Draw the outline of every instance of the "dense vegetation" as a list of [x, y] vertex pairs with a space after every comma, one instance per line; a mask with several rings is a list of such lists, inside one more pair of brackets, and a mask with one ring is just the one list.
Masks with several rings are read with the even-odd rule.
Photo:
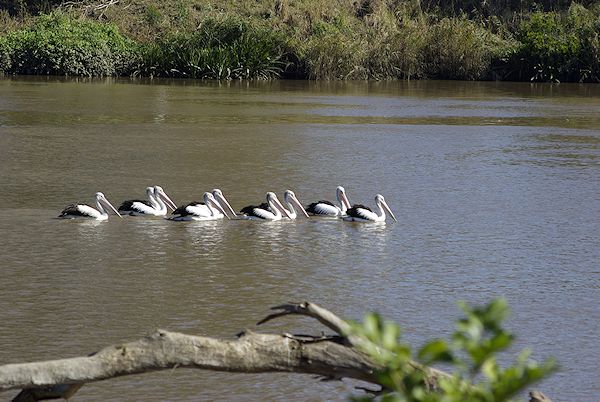
[[274, 0], [234, 1], [182, 0], [167, 2], [152, 0], [133, 0], [125, 3], [114, 0], [61, 2], [53, 0], [0, 0], [0, 71], [18, 74], [120, 75], [166, 76], [227, 79], [240, 78], [379, 79], [479, 79], [600, 82], [600, 1], [498, 0], [483, 2], [468, 0], [443, 1], [439, 0], [339, 0]]

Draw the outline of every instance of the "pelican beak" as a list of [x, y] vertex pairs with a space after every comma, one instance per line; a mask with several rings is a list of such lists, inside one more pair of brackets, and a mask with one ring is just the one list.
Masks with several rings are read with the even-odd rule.
[[114, 211], [116, 215], [117, 215], [121, 218], [123, 218], [122, 216], [114, 207], [106, 198], [102, 198], [102, 202], [113, 211]]
[[351, 207], [351, 205], [345, 193], [346, 192], [341, 192], [341, 202], [345, 205], [346, 209], [350, 209]]
[[397, 220], [395, 216], [385, 201], [382, 201], [382, 205], [384, 209], [388, 212], [393, 219], [393, 220], [397, 222]]
[[283, 206], [278, 199], [279, 198], [274, 197], [273, 199], [273, 203], [277, 209], [278, 208], [281, 212], [281, 213], [289, 219], [293, 219], [292, 218], [289, 213]]
[[169, 196], [163, 191], [159, 191], [159, 195], [170, 209], [173, 211], [178, 207], [176, 205]]
[[224, 215], [228, 219], [230, 219], [229, 215], [227, 213], [223, 208], [218, 202], [215, 202], [214, 198], [212, 199], [209, 198], [208, 201]]
[[[226, 206], [229, 210], [234, 218], [238, 217], [235, 211], [230, 204], [222, 194], [218, 193], [217, 193], [215, 197], [219, 203]], [[224, 213], [224, 215], [226, 215], [227, 216], [228, 215]]]
[[293, 197], [290, 197], [291, 202], [308, 218], [309, 218], [309, 216], [308, 214], [297, 198], [295, 196], [291, 196]]

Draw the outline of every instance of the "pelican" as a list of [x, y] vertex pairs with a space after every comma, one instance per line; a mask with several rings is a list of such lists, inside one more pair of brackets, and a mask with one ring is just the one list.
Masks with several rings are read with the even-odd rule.
[[176, 210], [176, 206], [169, 196], [164, 191], [162, 187], [158, 186], [148, 187], [146, 189], [147, 196], [149, 201], [141, 200], [129, 200], [125, 201], [119, 206], [118, 211], [133, 216], [149, 215], [160, 216], [166, 215], [167, 211], [167, 206], [172, 210]]
[[[193, 203], [178, 208], [173, 212], [173, 216], [167, 219], [175, 221], [200, 221], [221, 219], [224, 215], [228, 220], [229, 217], [223, 208], [210, 192], [205, 192], [203, 195], [204, 204], [197, 203], [199, 206], [192, 205]], [[198, 208], [198, 206], [206, 207], [204, 208]]]
[[350, 207], [350, 203], [345, 193], [345, 188], [339, 185], [336, 189], [336, 196], [337, 200], [340, 204], [340, 208], [332, 203], [333, 202], [322, 200], [311, 204], [307, 206], [306, 211], [314, 215], [322, 216], [339, 217], [345, 216], [347, 211]]
[[[194, 201], [184, 206], [182, 206], [173, 211], [173, 215], [178, 215], [202, 217], [214, 217], [214, 219], [223, 218], [227, 216], [210, 204], [206, 204], [205, 202]], [[212, 193], [215, 202], [222, 207], [224, 206], [228, 208], [234, 218], [238, 218], [234, 210], [224, 196], [220, 189], [214, 189]]]
[[106, 198], [103, 193], [99, 192], [95, 194], [97, 210], [86, 204], [71, 204], [64, 208], [58, 217], [64, 219], [87, 218], [85, 219], [108, 220], [108, 213], [106, 208], [109, 208], [122, 218], [120, 214]]
[[286, 190], [284, 194], [284, 200], [288, 207], [288, 213], [291, 219], [296, 219], [297, 215], [296, 208], [298, 208], [308, 219], [309, 215], [308, 214], [297, 198], [295, 194], [292, 190]]
[[347, 210], [347, 216], [343, 217], [344, 221], [367, 222], [385, 222], [386, 216], [386, 210], [396, 222], [397, 220], [393, 213], [387, 204], [384, 198], [381, 194], [377, 194], [375, 197], [376, 204], [379, 209], [379, 214], [377, 214], [367, 207], [360, 204], [356, 204]]
[[277, 198], [274, 192], [268, 192], [266, 195], [267, 202], [257, 206], [252, 205], [244, 207], [239, 211], [243, 214], [240, 219], [255, 220], [268, 220], [273, 221], [282, 219], [282, 214], [288, 218], [292, 219], [288, 211], [283, 206]]

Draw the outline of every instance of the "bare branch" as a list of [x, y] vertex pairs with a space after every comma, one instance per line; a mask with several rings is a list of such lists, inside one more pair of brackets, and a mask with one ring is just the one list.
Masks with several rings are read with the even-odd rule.
[[[24, 389], [13, 401], [24, 402], [70, 397], [85, 383], [138, 373], [178, 368], [192, 368], [218, 371], [252, 373], [275, 372], [292, 372], [316, 375], [323, 380], [355, 379], [381, 386], [376, 373], [383, 368], [363, 352], [359, 345], [370, 341], [351, 334], [350, 324], [329, 311], [315, 304], [305, 302], [298, 304], [289, 304], [273, 307], [280, 312], [269, 315], [258, 323], [261, 324], [285, 315], [304, 315], [314, 318], [336, 332], [338, 335], [321, 335], [263, 334], [246, 330], [238, 334], [237, 339], [218, 339], [158, 330], [150, 336], [128, 343], [110, 346], [90, 355], [50, 361], [4, 365], [0, 367], [0, 391], [12, 389]], [[424, 371], [428, 383], [432, 389], [436, 388], [438, 379], [447, 373], [412, 362], [413, 368]], [[531, 402], [550, 402], [542, 393], [531, 393]]]
[[549, 398], [541, 392], [539, 391], [533, 391], [529, 393], [530, 398], [530, 402], [552, 402], [550, 398]]
[[[273, 319], [288, 315], [302, 315], [314, 318], [343, 337], [349, 346], [355, 346], [359, 348], [365, 346], [369, 341], [362, 337], [358, 336], [352, 334], [351, 325], [330, 311], [313, 303], [307, 302], [296, 304], [290, 303], [273, 307], [272, 310], [282, 310], [278, 312], [270, 315], [257, 323], [258, 326]], [[423, 371], [426, 375], [427, 383], [431, 389], [435, 389], [439, 378], [449, 376], [446, 372], [429, 367], [426, 367], [416, 362], [409, 362], [410, 366], [417, 370]]]
[[286, 304], [273, 307], [272, 310], [281, 310], [280, 312], [272, 314], [257, 323], [258, 326], [276, 318], [288, 315], [302, 315], [314, 318], [346, 339], [347, 339], [350, 345], [358, 346], [363, 340], [362, 338], [356, 337], [351, 334], [351, 328], [350, 324], [328, 310], [321, 307], [316, 304], [307, 302], [296, 304]]
[[131, 374], [182, 367], [234, 372], [258, 373], [265, 372], [293, 372], [359, 379], [373, 383], [378, 383], [373, 371], [379, 368], [367, 356], [360, 352], [336, 342], [325, 340], [318, 342], [307, 342], [280, 335], [252, 333], [248, 331], [237, 340], [222, 340], [159, 330], [150, 336], [127, 344], [110, 346], [91, 356], [32, 363], [0, 365], [0, 391], [17, 388], [47, 387], [59, 384], [79, 384]]

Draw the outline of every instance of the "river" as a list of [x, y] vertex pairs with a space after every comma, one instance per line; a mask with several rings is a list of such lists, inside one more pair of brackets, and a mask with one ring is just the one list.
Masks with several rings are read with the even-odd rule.
[[[416, 346], [437, 337], [448, 337], [459, 314], [458, 300], [480, 305], [496, 297], [506, 297], [513, 313], [505, 325], [518, 336], [514, 347], [500, 359], [505, 364], [514, 360], [519, 350], [530, 346], [537, 361], [554, 355], [561, 370], [536, 387], [556, 401], [590, 401], [600, 396], [596, 355], [600, 334], [600, 85], [425, 81], [417, 82], [224, 82], [4, 77], [0, 83], [0, 364], [84, 355], [108, 345], [137, 339], [158, 328], [208, 336], [231, 337], [264, 317], [272, 306], [290, 301], [312, 300], [344, 317], [358, 319], [371, 309], [403, 325], [405, 339]], [[265, 192], [292, 189], [304, 205], [322, 199], [334, 200], [336, 185], [344, 185], [351, 202], [373, 205], [375, 193], [383, 194], [399, 221], [385, 224], [360, 224], [314, 218], [272, 223], [236, 221], [174, 223], [160, 218], [111, 217], [105, 222], [54, 220], [63, 207], [74, 202], [93, 203], [93, 194], [101, 190], [115, 206], [126, 199], [143, 198], [145, 186], [160, 184], [178, 204], [200, 198], [204, 191], [220, 187], [236, 209], [264, 200]], [[74, 398], [79, 401], [210, 400], [343, 400], [352, 390], [353, 383], [318, 382], [309, 376], [286, 374], [243, 375], [179, 369], [85, 385]], [[264, 331], [317, 333], [325, 329], [312, 321], [288, 318], [265, 326]], [[9, 399], [16, 391], [0, 393], [0, 399]]]

